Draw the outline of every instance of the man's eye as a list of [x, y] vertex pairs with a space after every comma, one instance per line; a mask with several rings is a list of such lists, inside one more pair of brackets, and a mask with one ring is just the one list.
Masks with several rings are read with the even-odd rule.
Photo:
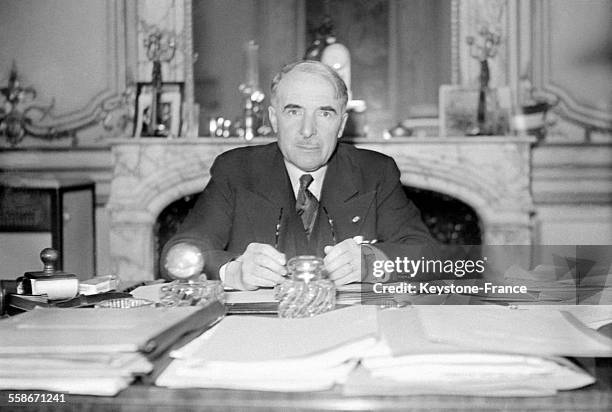
[[332, 117], [333, 113], [330, 111], [320, 111], [319, 114], [322, 117], [327, 118]]
[[286, 112], [289, 116], [298, 116], [300, 114], [300, 110], [298, 109], [287, 109]]

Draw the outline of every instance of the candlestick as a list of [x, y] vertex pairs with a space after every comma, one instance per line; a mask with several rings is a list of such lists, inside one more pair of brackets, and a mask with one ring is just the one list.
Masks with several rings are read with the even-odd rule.
[[150, 113], [151, 119], [146, 131], [146, 135], [151, 136], [168, 136], [170, 132], [164, 125], [161, 120], [160, 112], [162, 88], [162, 79], [161, 64], [172, 60], [176, 51], [176, 42], [172, 33], [164, 32], [157, 28], [155, 28], [144, 41], [144, 45], [147, 57], [153, 63], [152, 76], [153, 98]]
[[478, 128], [471, 134], [478, 135], [488, 135], [486, 114], [487, 112], [487, 95], [489, 92], [490, 73], [489, 68], [488, 59], [494, 57], [497, 53], [499, 44], [501, 43], [501, 38], [500, 34], [493, 32], [487, 27], [483, 27], [478, 31], [481, 41], [477, 43], [473, 36], [468, 36], [465, 42], [469, 45], [471, 58], [472, 57], [479, 61], [480, 65], [478, 109], [477, 110], [477, 118]]
[[243, 93], [244, 97], [243, 114], [243, 128], [239, 133], [247, 140], [251, 140], [257, 133], [258, 129], [262, 123], [262, 115], [263, 111], [261, 105], [265, 97], [264, 93], [260, 90], [259, 85], [258, 54], [259, 46], [252, 40], [245, 45], [246, 71], [245, 82], [239, 86], [239, 90]]
[[246, 55], [246, 65], [247, 69], [245, 81], [245, 85], [250, 87], [253, 89], [257, 89], [259, 86], [258, 54], [259, 46], [252, 40], [247, 43], [245, 47]]

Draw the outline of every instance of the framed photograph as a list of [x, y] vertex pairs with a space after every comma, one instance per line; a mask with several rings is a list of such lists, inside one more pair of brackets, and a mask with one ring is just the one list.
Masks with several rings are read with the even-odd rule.
[[479, 89], [455, 85], [440, 85], [439, 96], [440, 136], [492, 135], [506, 135], [510, 129], [510, 122], [512, 111], [512, 102], [510, 88], [505, 87], [490, 89], [486, 96], [486, 104], [485, 123], [480, 129], [477, 118], [479, 99]]
[[[182, 103], [183, 83], [163, 83], [160, 99], [159, 111], [157, 115], [158, 120], [158, 124], [162, 124], [168, 136], [176, 137], [180, 135], [182, 114]], [[149, 137], [147, 132], [151, 119], [151, 107], [153, 100], [153, 86], [149, 83], [138, 83], [137, 88], [136, 109], [135, 113], [134, 134], [135, 137]], [[165, 137], [159, 135], [154, 137]]]

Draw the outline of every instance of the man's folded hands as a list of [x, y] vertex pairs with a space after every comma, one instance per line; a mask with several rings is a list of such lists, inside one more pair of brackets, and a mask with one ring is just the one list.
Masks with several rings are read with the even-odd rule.
[[[250, 243], [242, 255], [227, 264], [225, 279], [225, 285], [238, 289], [254, 290], [260, 287], [273, 287], [283, 281], [287, 275], [286, 262], [286, 256], [270, 245], [261, 243]], [[361, 281], [362, 277], [362, 255], [361, 246], [352, 239], [347, 239], [337, 244], [323, 248], [325, 253], [324, 262], [325, 269], [330, 279], [338, 286]]]

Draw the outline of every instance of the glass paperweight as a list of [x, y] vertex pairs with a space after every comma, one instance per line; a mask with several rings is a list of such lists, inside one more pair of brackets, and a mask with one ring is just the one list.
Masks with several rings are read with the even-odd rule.
[[172, 277], [176, 279], [186, 279], [201, 273], [204, 266], [204, 259], [199, 248], [188, 243], [178, 243], [170, 248], [166, 257], [165, 268]]
[[217, 280], [207, 280], [203, 275], [197, 280], [176, 280], [163, 285], [160, 290], [160, 303], [166, 307], [206, 305], [212, 301], [216, 300], [225, 304], [225, 295], [223, 286], [221, 282]]
[[336, 296], [335, 284], [324, 275], [323, 266], [323, 260], [315, 256], [296, 256], [287, 263], [289, 278], [276, 286], [275, 293], [276, 298], [279, 302], [278, 315], [282, 318], [298, 318], [309, 317], [332, 310], [335, 306]]

